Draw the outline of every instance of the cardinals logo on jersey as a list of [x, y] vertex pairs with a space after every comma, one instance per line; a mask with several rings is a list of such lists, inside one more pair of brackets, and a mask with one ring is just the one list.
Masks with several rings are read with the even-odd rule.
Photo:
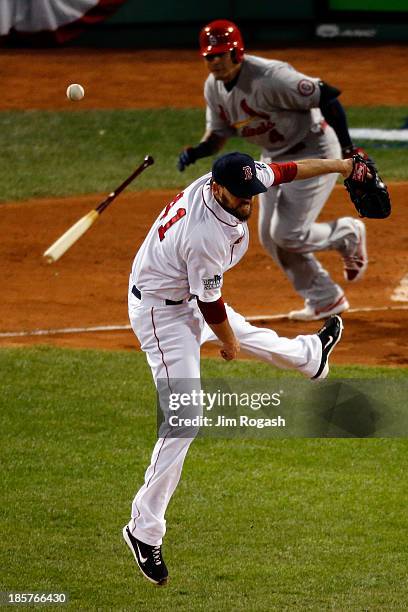
[[[269, 140], [273, 143], [283, 141], [285, 140], [284, 136], [280, 133], [276, 127], [276, 123], [270, 121], [269, 115], [266, 113], [252, 109], [248, 104], [244, 98], [240, 104], [241, 109], [250, 117], [233, 123], [229, 117], [227, 112], [222, 105], [219, 105], [219, 116], [221, 120], [226, 122], [230, 126], [238, 130], [242, 129], [241, 136], [245, 138], [249, 138], [267, 133], [269, 131]], [[262, 118], [262, 121], [252, 128], [249, 124]]]
[[[241, 109], [249, 116], [248, 118], [237, 122], [232, 125], [236, 129], [242, 129], [241, 136], [245, 138], [248, 138], [264, 134], [269, 132], [269, 138], [272, 143], [286, 140], [283, 135], [276, 129], [276, 124], [270, 120], [269, 115], [265, 112], [252, 109], [248, 104], [244, 98], [240, 104]], [[262, 119], [263, 121], [254, 127], [250, 127], [249, 124], [258, 119]]]

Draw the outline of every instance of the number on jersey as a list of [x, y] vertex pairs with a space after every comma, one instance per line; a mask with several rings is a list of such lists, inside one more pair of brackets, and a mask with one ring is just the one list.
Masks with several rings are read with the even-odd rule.
[[[179, 208], [174, 216], [169, 219], [164, 225], [159, 226], [158, 231], [160, 242], [165, 238], [165, 233], [180, 219], [185, 216], [186, 212], [185, 208]], [[169, 212], [172, 207], [183, 197], [184, 193], [185, 192], [181, 192], [175, 196], [175, 197], [166, 207], [160, 219], [161, 220], [165, 218]]]

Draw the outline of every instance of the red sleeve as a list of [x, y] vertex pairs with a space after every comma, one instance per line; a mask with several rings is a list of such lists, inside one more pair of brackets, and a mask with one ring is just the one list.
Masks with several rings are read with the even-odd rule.
[[218, 324], [223, 322], [227, 317], [225, 306], [222, 297], [217, 300], [212, 302], [202, 302], [197, 297], [197, 304], [205, 320], [209, 324]]
[[286, 163], [274, 163], [268, 164], [274, 172], [275, 179], [273, 184], [276, 185], [293, 181], [297, 174], [297, 164], [294, 162], [288, 162]]

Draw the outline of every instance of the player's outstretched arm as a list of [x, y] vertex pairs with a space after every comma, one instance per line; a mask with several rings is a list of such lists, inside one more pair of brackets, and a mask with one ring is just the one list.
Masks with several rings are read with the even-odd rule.
[[303, 159], [295, 162], [297, 166], [297, 172], [294, 180], [302, 180], [322, 175], [333, 173], [339, 173], [346, 177], [348, 177], [352, 171], [353, 167], [353, 163], [352, 159], [346, 159], [342, 160], [338, 159]]

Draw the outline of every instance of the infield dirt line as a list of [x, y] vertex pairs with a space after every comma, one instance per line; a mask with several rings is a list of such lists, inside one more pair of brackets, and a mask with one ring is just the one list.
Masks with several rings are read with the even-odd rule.
[[[371, 307], [351, 308], [346, 311], [348, 313], [375, 312], [378, 311], [395, 311], [408, 310], [408, 306], [387, 306], [383, 307]], [[277, 320], [288, 318], [288, 313], [284, 314], [268, 315], [263, 315], [249, 316], [245, 319], [250, 322], [260, 321]]]
[[[132, 329], [128, 323], [121, 325], [108, 325], [70, 328], [42, 329], [11, 332], [0, 332], [0, 338], [26, 337], [31, 336], [41, 336], [67, 334], [86, 333], [109, 331], [124, 331]], [[371, 307], [351, 308], [346, 313], [376, 312], [393, 311], [401, 311], [408, 310], [408, 306], [387, 306], [383, 307]], [[288, 318], [288, 313], [282, 313], [280, 314], [269, 315], [267, 314], [263, 315], [245, 316], [246, 320], [250, 322], [265, 321], [279, 320]]]

